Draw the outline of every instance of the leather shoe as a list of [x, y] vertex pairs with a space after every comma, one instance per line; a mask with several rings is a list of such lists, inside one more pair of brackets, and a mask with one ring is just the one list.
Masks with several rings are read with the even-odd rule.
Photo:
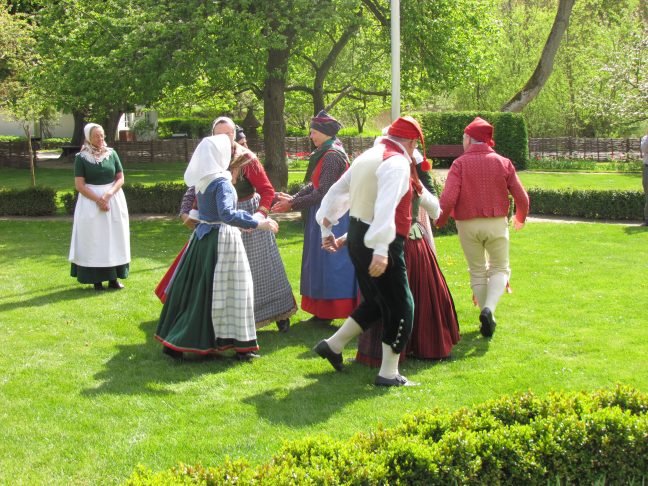
[[496, 323], [491, 311], [488, 307], [484, 307], [481, 312], [479, 318], [481, 323], [480, 332], [484, 337], [491, 337], [495, 331]]
[[97, 291], [103, 291], [104, 289], [103, 285], [100, 281], [100, 283], [95, 283], [94, 286], [94, 290]]
[[312, 316], [312, 317], [306, 320], [301, 321], [302, 324], [309, 324], [322, 325], [326, 326], [331, 324], [333, 320], [331, 319], [326, 319], [315, 316]]
[[374, 384], [376, 386], [384, 386], [388, 387], [395, 386], [404, 386], [409, 387], [413, 386], [417, 386], [420, 384], [413, 382], [409, 381], [407, 378], [399, 374], [397, 374], [394, 378], [390, 379], [377, 375]]
[[344, 367], [342, 354], [333, 352], [326, 341], [322, 339], [312, 350], [322, 358], [327, 359], [332, 366], [338, 371], [342, 371]]
[[118, 290], [120, 290], [124, 288], [124, 285], [122, 284], [117, 280], [111, 280], [110, 282], [109, 280], [108, 288]]
[[238, 361], [245, 362], [249, 362], [255, 359], [260, 358], [260, 355], [254, 352], [250, 351], [248, 352], [236, 352], [235, 357]]
[[277, 326], [279, 332], [283, 332], [284, 333], [289, 331], [290, 325], [290, 319], [283, 319], [276, 322]]

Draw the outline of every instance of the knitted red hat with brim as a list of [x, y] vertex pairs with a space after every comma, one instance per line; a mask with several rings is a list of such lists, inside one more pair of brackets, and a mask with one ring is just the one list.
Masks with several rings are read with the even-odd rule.
[[421, 168], [426, 171], [429, 171], [431, 167], [425, 156], [425, 144], [423, 132], [418, 122], [412, 116], [403, 116], [405, 117], [400, 117], [389, 126], [387, 133], [389, 135], [405, 139], [415, 140], [416, 139], [420, 140], [422, 147], [422, 152], [424, 159], [421, 163]]
[[493, 135], [493, 126], [491, 125], [485, 120], [479, 117], [477, 117], [465, 128], [464, 133], [468, 135], [475, 140], [486, 143], [492, 148], [495, 144], [495, 143], [492, 137]]

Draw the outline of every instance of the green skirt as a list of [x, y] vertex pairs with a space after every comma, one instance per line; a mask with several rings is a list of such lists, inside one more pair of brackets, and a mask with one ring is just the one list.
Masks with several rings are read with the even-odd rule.
[[112, 267], [85, 267], [71, 263], [70, 275], [77, 278], [78, 282], [84, 284], [88, 284], [101, 283], [105, 281], [109, 281], [118, 279], [124, 279], [128, 277], [129, 271], [129, 263]]
[[167, 292], [167, 296], [154, 337], [164, 345], [177, 351], [201, 354], [209, 354], [234, 348], [237, 352], [257, 351], [258, 349], [257, 339], [243, 342], [226, 336], [215, 336], [212, 320], [212, 296], [214, 272], [218, 255], [218, 230], [214, 229], [200, 240], [194, 235], [179, 265], [173, 280]]

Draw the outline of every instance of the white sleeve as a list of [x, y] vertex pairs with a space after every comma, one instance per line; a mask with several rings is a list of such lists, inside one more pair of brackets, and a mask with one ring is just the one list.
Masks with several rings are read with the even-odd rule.
[[382, 163], [376, 172], [377, 178], [377, 194], [374, 209], [374, 216], [369, 228], [364, 237], [364, 242], [367, 247], [373, 249], [375, 254], [387, 256], [389, 244], [393, 241], [396, 235], [395, 214], [396, 209], [402, 198], [410, 188], [410, 175], [409, 162], [403, 156], [397, 155], [389, 158]]
[[432, 194], [423, 186], [423, 191], [420, 197], [420, 204], [425, 210], [428, 214], [431, 219], [434, 220], [438, 219], [441, 213], [439, 200], [436, 196]]
[[323, 238], [332, 235], [331, 228], [327, 228], [322, 225], [324, 218], [331, 222], [332, 226], [338, 224], [339, 218], [343, 216], [349, 209], [350, 205], [350, 199], [349, 194], [350, 188], [351, 170], [346, 170], [340, 178], [331, 186], [321, 202], [320, 207], [316, 214], [316, 220], [321, 229]]

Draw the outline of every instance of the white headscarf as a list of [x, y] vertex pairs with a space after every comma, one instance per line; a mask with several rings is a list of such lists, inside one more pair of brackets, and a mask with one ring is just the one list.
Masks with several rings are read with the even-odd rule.
[[228, 117], [222, 116], [217, 118], [213, 121], [212, 128], [212, 134], [217, 124], [225, 123], [228, 127], [232, 128], [232, 132], [235, 136], [236, 130], [236, 125], [232, 119]]
[[196, 148], [192, 156], [184, 175], [185, 182], [189, 187], [194, 186], [197, 192], [203, 193], [211, 182], [216, 179], [221, 178], [231, 180], [231, 175], [228, 170], [231, 158], [231, 141], [229, 136], [224, 134], [220, 134], [203, 138]]
[[99, 164], [110, 155], [112, 150], [106, 144], [104, 140], [101, 145], [102, 146], [96, 147], [90, 141], [91, 132], [93, 128], [102, 128], [101, 126], [95, 123], [89, 123], [84, 126], [84, 142], [79, 155], [89, 162]]

